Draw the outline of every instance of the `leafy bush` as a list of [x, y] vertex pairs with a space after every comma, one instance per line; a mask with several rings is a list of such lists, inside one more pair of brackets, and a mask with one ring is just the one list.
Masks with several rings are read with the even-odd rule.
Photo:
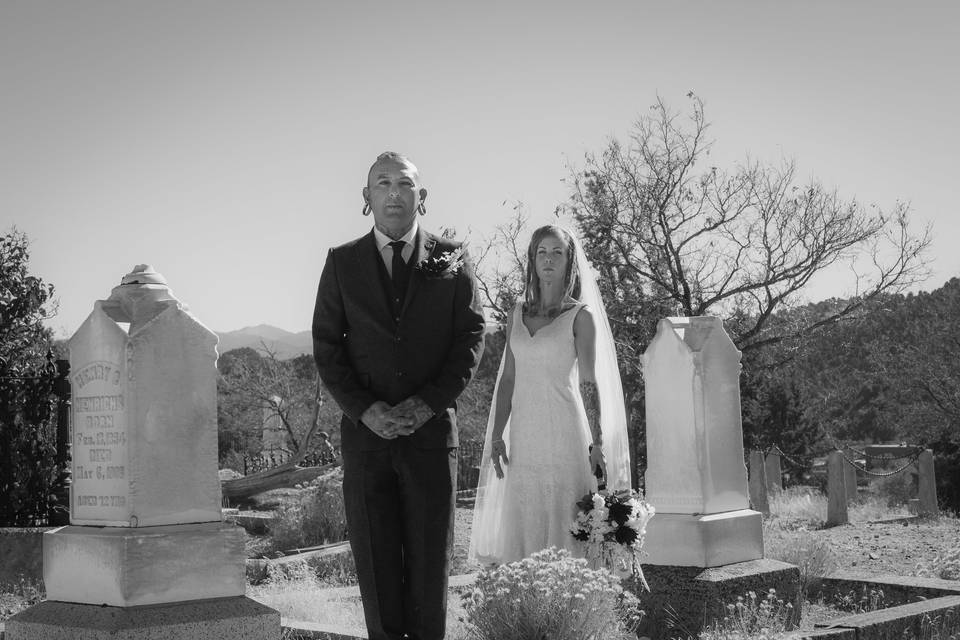
[[55, 494], [64, 481], [55, 464], [55, 409], [54, 384], [57, 374], [56, 368], [45, 357], [52, 347], [51, 333], [42, 324], [52, 314], [47, 310], [54, 288], [28, 273], [28, 242], [26, 236], [14, 230], [0, 237], [0, 497], [0, 526], [31, 526], [45, 523], [51, 509], [57, 507]]
[[642, 615], [637, 598], [621, 587], [619, 581], [606, 569], [590, 570], [586, 560], [572, 558], [568, 551], [549, 548], [522, 560], [481, 571], [471, 592], [463, 594], [469, 637], [479, 640], [583, 640], [587, 639], [631, 640]]
[[746, 597], [738, 597], [736, 603], [726, 605], [727, 612], [723, 619], [714, 622], [712, 626], [700, 633], [700, 640], [739, 640], [748, 638], [752, 640], [765, 640], [777, 637], [794, 626], [798, 616], [790, 602], [785, 603], [777, 597], [775, 589], [771, 589], [762, 599], [753, 591], [748, 592]]
[[268, 528], [270, 543], [267, 553], [308, 547], [346, 540], [347, 528], [342, 493], [342, 473], [339, 469], [333, 472], [317, 478], [309, 483], [298, 486], [301, 490], [296, 497], [282, 501]]

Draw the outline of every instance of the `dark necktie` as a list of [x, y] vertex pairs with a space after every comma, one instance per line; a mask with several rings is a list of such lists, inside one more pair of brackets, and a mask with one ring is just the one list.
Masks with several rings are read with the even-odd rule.
[[401, 301], [404, 299], [409, 278], [409, 272], [408, 267], [402, 256], [402, 251], [406, 243], [402, 241], [395, 241], [388, 244], [393, 250], [391, 269], [391, 276], [392, 282], [397, 298]]

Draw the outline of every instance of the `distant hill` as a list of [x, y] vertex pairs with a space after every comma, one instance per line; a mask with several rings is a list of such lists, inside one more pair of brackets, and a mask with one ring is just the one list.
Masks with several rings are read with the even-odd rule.
[[222, 354], [230, 350], [247, 347], [261, 352], [264, 345], [276, 354], [277, 358], [281, 360], [312, 353], [312, 338], [310, 330], [294, 333], [272, 326], [263, 324], [228, 332], [217, 332], [219, 339], [218, 352]]

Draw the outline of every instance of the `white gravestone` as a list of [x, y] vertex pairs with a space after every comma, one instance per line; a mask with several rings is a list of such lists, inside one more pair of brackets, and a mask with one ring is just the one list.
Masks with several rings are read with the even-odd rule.
[[161, 275], [141, 264], [113, 290], [109, 299], [96, 302], [92, 313], [69, 341], [73, 402], [71, 526], [47, 532], [44, 539], [44, 575], [48, 599], [76, 603], [103, 604], [122, 607], [244, 595], [244, 532], [233, 525], [222, 523], [217, 451], [216, 366], [216, 335], [198, 322], [172, 294]]
[[763, 558], [762, 514], [749, 508], [747, 475], [744, 460], [739, 387], [740, 353], [725, 332], [719, 317], [663, 318], [643, 357], [646, 404], [647, 471], [645, 477], [646, 499], [657, 507], [657, 517], [648, 525], [645, 548], [651, 555], [644, 562], [660, 565], [711, 567]]

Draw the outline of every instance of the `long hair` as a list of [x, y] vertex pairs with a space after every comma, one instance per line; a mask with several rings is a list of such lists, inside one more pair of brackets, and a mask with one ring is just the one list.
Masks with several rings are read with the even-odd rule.
[[527, 312], [540, 308], [540, 281], [536, 271], [536, 251], [541, 241], [548, 236], [556, 237], [563, 242], [566, 248], [567, 263], [564, 275], [564, 290], [563, 299], [571, 298], [579, 301], [581, 293], [580, 273], [577, 265], [575, 244], [572, 234], [562, 227], [554, 225], [546, 225], [536, 229], [533, 233], [527, 251], [527, 262], [525, 284], [524, 307]]

